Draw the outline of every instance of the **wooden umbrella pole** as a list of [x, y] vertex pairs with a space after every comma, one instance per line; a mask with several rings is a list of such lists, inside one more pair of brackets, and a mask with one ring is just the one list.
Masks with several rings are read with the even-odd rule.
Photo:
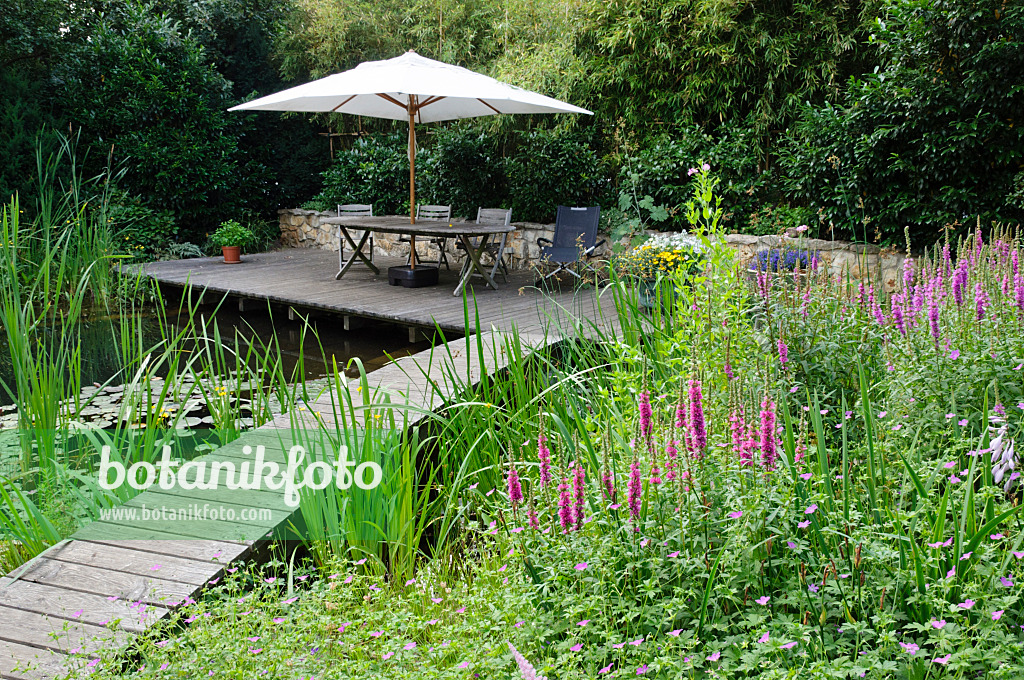
[[[410, 179], [410, 224], [415, 224], [415, 156], [416, 152], [415, 145], [415, 111], [414, 96], [410, 95], [408, 112], [409, 114], [409, 141]], [[416, 263], [416, 245], [415, 236], [413, 233], [410, 237], [410, 244], [411, 250], [410, 259], [411, 269], [415, 269]]]

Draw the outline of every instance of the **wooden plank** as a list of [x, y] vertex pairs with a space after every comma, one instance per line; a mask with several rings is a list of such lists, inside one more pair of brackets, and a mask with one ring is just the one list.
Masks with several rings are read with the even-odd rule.
[[0, 641], [7, 641], [42, 649], [48, 649], [66, 654], [82, 654], [104, 649], [124, 647], [130, 638], [123, 630], [112, 630], [108, 628], [57, 618], [0, 605]]
[[[212, 562], [185, 559], [166, 555], [161, 556], [117, 546], [78, 541], [71, 541], [57, 546], [46, 553], [47, 558], [63, 562], [83, 564], [115, 572], [123, 572], [143, 576], [157, 575], [161, 578], [198, 586], [202, 586], [222, 573], [224, 567]], [[162, 567], [158, 572], [154, 572], [152, 566], [158, 563]]]
[[[285, 507], [283, 492], [276, 495], [258, 494], [264, 500], [260, 502], [254, 500], [254, 493], [243, 490], [228, 490], [227, 498], [233, 497], [245, 504], [239, 504], [212, 498], [208, 494], [216, 493], [212, 491], [192, 490], [188, 496], [148, 491], [125, 504], [125, 507], [142, 509], [159, 512], [193, 514], [198, 517], [224, 517], [225, 521], [215, 520], [206, 520], [217, 523], [217, 532], [222, 524], [234, 524], [251, 526], [264, 531], [254, 534], [258, 536], [290, 519], [294, 511]], [[272, 503], [274, 507], [265, 507]]]
[[12, 642], [0, 640], [0, 678], [15, 680], [51, 680], [65, 677], [77, 668], [81, 668], [84, 662], [47, 649], [40, 649]]
[[250, 546], [240, 544], [196, 539], [163, 539], [159, 540], [119, 538], [105, 541], [75, 541], [95, 543], [134, 551], [187, 559], [193, 561], [208, 561], [217, 565], [224, 565], [247, 556], [251, 551]]
[[[74, 539], [111, 541], [126, 536], [130, 538], [168, 539], [197, 538], [250, 545], [262, 539], [270, 529], [253, 525], [200, 519], [180, 521], [165, 519], [144, 521], [137, 516], [132, 517], [122, 513], [121, 517], [110, 516], [105, 521], [89, 523], [73, 535]], [[125, 514], [137, 508], [123, 508]]]
[[141, 632], [154, 622], [166, 615], [168, 610], [164, 607], [141, 604], [121, 600], [111, 601], [105, 596], [26, 581], [16, 580], [4, 576], [0, 581], [0, 596], [5, 606], [43, 614], [48, 616], [100, 626], [104, 626], [119, 621], [118, 627], [130, 632]]
[[153, 559], [150, 566], [152, 576], [143, 576], [99, 568], [85, 564], [73, 564], [38, 556], [29, 566], [16, 570], [14, 576], [19, 580], [102, 596], [106, 598], [115, 597], [120, 600], [145, 603], [166, 608], [170, 603], [183, 601], [197, 591], [197, 587], [191, 584], [162, 579], [157, 576], [163, 568], [162, 561], [159, 557]]
[[[186, 541], [193, 541], [199, 543], [204, 539], [214, 545], [236, 544], [236, 548], [249, 548], [253, 542], [226, 539], [219, 535], [215, 538], [208, 532], [211, 527], [191, 528], [183, 522], [175, 523], [182, 526], [171, 527], [158, 525], [137, 526], [129, 523], [105, 521], [93, 521], [79, 529], [71, 538], [75, 540], [82, 540], [112, 544], [122, 544], [128, 541], [143, 541], [172, 543]], [[238, 550], [239, 555], [247, 550]], [[208, 531], [204, 535], [203, 530]]]

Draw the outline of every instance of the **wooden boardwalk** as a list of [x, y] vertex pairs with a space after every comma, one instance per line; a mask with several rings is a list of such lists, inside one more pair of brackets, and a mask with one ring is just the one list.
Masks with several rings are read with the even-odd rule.
[[613, 328], [614, 307], [610, 294], [597, 297], [593, 288], [587, 287], [574, 291], [567, 286], [565, 292], [546, 293], [534, 287], [535, 275], [530, 272], [512, 272], [506, 285], [498, 276], [499, 288], [496, 292], [477, 283], [470, 292], [470, 316], [479, 311], [480, 329], [466, 327], [463, 298], [451, 295], [457, 283], [457, 271], [442, 270], [439, 286], [411, 289], [387, 285], [387, 266], [405, 264], [403, 259], [375, 257], [374, 261], [383, 273], [375, 275], [365, 267], [354, 265], [341, 281], [333, 279], [338, 267], [336, 252], [311, 249], [287, 249], [268, 253], [244, 256], [242, 265], [224, 265], [219, 258], [208, 258], [159, 262], [146, 265], [143, 272], [164, 286], [191, 286], [218, 295], [229, 294], [240, 298], [329, 313], [394, 322], [401, 325], [432, 329], [436, 325], [445, 331], [461, 333], [491, 330], [516, 330], [520, 333], [541, 334], [547, 332], [556, 334], [571, 327], [571, 319], [586, 319], [608, 332]]
[[[292, 514], [279, 491], [228, 490], [224, 473], [217, 491], [146, 490], [120, 509], [123, 513], [91, 524], [0, 581], [0, 678], [32, 679], [87, 675], [97, 662], [93, 652], [122, 644], [198, 594], [234, 560], [258, 557], [274, 532], [287, 525]], [[407, 289], [388, 286], [385, 279], [354, 269], [343, 280], [335, 282], [336, 254], [312, 250], [290, 250], [247, 257], [244, 265], [226, 266], [212, 259], [154, 263], [143, 270], [163, 285], [190, 285], [220, 294], [353, 317], [380, 319], [419, 328], [439, 327], [468, 337], [390, 363], [368, 375], [371, 391], [355, 398], [375, 401], [385, 394], [392, 403], [406, 406], [407, 425], [412, 425], [450, 399], [443, 361], [450, 355], [461, 380], [474, 382], [507, 366], [500, 331], [515, 331], [529, 348], [537, 350], [559, 340], [571, 327], [570, 316], [583, 316], [605, 330], [613, 326], [611, 301], [596, 298], [592, 289], [548, 296], [529, 286], [530, 278], [518, 275], [499, 291], [476, 290], [476, 308], [481, 323], [466, 327], [463, 299], [451, 296], [456, 274], [443, 272], [441, 288]], [[200, 461], [240, 462], [250, 456], [246, 449], [266, 445], [267, 457], [283, 458], [291, 421], [287, 415], [223, 447]], [[180, 510], [206, 505], [235, 512], [236, 519], [142, 520], [138, 513], [144, 508]], [[307, 404], [306, 423], [312, 424], [311, 413], [333, 411], [326, 395]], [[476, 349], [478, 340], [486, 347], [482, 366]]]

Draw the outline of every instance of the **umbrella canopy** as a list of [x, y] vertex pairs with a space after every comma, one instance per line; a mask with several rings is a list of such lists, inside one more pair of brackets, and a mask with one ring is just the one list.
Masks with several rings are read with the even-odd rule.
[[388, 119], [409, 121], [410, 188], [410, 221], [415, 222], [415, 124], [510, 113], [592, 113], [588, 110], [533, 92], [504, 83], [467, 69], [426, 58], [410, 51], [390, 60], [365, 62], [352, 69], [235, 106], [228, 110], [259, 110], [305, 112], [334, 112]]

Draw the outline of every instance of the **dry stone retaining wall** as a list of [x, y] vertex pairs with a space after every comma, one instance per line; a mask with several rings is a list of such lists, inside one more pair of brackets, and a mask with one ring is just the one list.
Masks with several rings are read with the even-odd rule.
[[[785, 245], [796, 246], [818, 252], [820, 265], [827, 266], [834, 275], [876, 280], [880, 277], [886, 289], [892, 291], [899, 279], [904, 256], [892, 250], [884, 250], [874, 245], [812, 239], [797, 239], [785, 236], [757, 236], [738, 234], [726, 235], [727, 244], [738, 251], [742, 260], [751, 259], [756, 252]], [[289, 247], [310, 247], [338, 251], [338, 235], [336, 226], [323, 224], [323, 220], [335, 216], [334, 212], [322, 212], [297, 209], [279, 210], [282, 245]], [[524, 222], [516, 222], [508, 244], [513, 269], [529, 269], [540, 262], [539, 238], [553, 238], [553, 225]], [[408, 254], [409, 244], [399, 241], [399, 235], [379, 233], [374, 235], [375, 254], [404, 256]], [[418, 254], [428, 260], [437, 258], [436, 247], [422, 242], [417, 244]], [[455, 240], [449, 240], [449, 255], [461, 255], [455, 249]], [[611, 251], [607, 244], [597, 255], [606, 257]]]

